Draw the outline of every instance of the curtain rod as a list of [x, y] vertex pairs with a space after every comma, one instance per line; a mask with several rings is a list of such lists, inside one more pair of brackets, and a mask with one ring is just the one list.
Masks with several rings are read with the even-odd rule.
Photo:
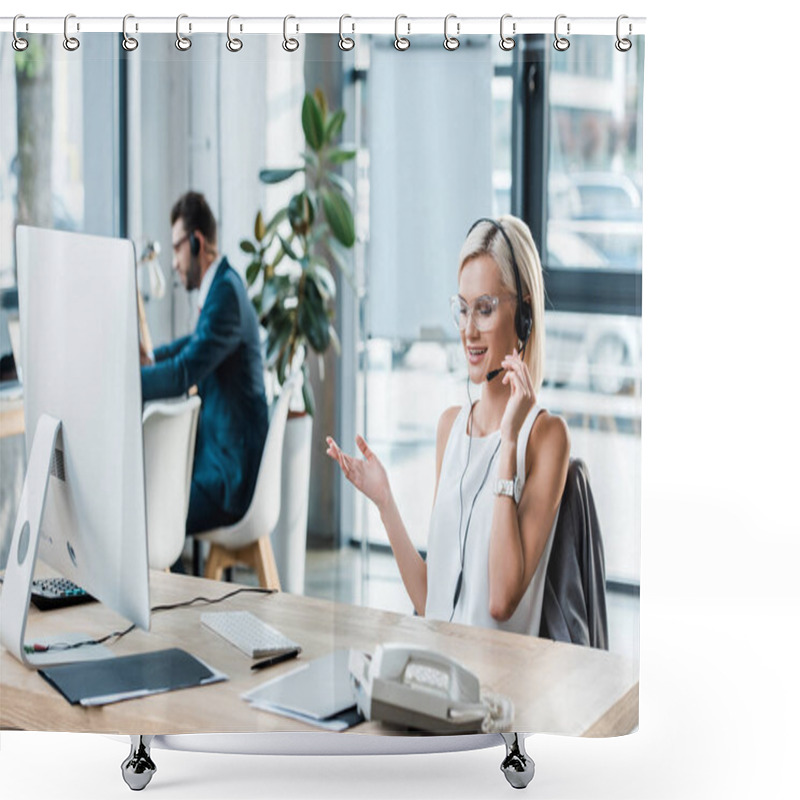
[[[418, 34], [444, 34], [445, 17], [365, 17], [345, 15], [341, 22], [339, 17], [235, 17], [231, 19], [231, 31], [236, 34], [325, 34], [348, 35], [364, 33], [411, 36]], [[65, 27], [71, 36], [87, 33], [123, 33], [123, 17], [83, 17], [70, 14], [68, 18], [21, 16], [17, 20], [16, 31], [19, 36], [29, 33], [49, 33], [65, 35]], [[181, 15], [180, 19], [172, 17], [137, 17], [129, 14], [125, 27], [128, 35], [147, 33], [175, 33], [179, 26], [181, 35], [186, 36], [199, 33], [227, 34], [229, 23], [228, 17], [205, 17]], [[646, 17], [574, 17], [558, 15], [558, 35], [614, 35], [619, 31], [623, 37], [645, 34]], [[449, 35], [501, 34], [501, 17], [461, 17], [449, 14], [448, 29]], [[554, 34], [556, 21], [554, 17], [518, 17], [503, 15], [503, 36], [530, 34]], [[11, 33], [14, 27], [14, 17], [0, 17], [0, 32]]]

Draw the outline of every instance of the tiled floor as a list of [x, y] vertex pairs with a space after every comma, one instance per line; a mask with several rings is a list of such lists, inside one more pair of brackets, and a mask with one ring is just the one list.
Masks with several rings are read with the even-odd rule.
[[[368, 569], [362, 576], [362, 552], [355, 547], [345, 547], [338, 550], [308, 550], [306, 561], [305, 595], [360, 605], [363, 597], [369, 606], [402, 613], [412, 613], [413, 609], [404, 589], [393, 556], [387, 552], [369, 551], [366, 557]], [[608, 592], [607, 599], [610, 651], [638, 660], [639, 656], [639, 597], [617, 592]], [[254, 577], [238, 569], [234, 579], [240, 582], [254, 582]]]

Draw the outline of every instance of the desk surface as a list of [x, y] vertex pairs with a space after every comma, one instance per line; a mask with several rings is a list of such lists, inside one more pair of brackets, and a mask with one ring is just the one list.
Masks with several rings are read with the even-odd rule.
[[[3, 649], [0, 655], [0, 727], [7, 729], [115, 733], [160, 734], [320, 730], [303, 723], [251, 708], [239, 695], [270, 679], [297, 668], [298, 661], [314, 659], [336, 649], [352, 647], [372, 652], [376, 644], [393, 641], [432, 647], [458, 660], [478, 675], [484, 689], [510, 696], [517, 710], [513, 730], [591, 736], [619, 735], [632, 731], [638, 724], [638, 663], [614, 654], [548, 640], [454, 624], [283, 593], [268, 596], [245, 592], [216, 605], [197, 604], [193, 607], [154, 613], [149, 634], [136, 629], [110, 648], [119, 655], [179, 645], [230, 676], [229, 681], [93, 708], [71, 706], [35, 670], [26, 669]], [[304, 646], [299, 659], [254, 673], [249, 669], [253, 661], [200, 624], [200, 614], [206, 610], [250, 610]], [[97, 636], [128, 627], [122, 618], [98, 603], [48, 612], [30, 609], [27, 640], [57, 632], [79, 631]], [[235, 589], [236, 585], [151, 571], [151, 605], [181, 602], [200, 595], [215, 599]], [[355, 733], [392, 733], [379, 723], [365, 722], [349, 730]]]

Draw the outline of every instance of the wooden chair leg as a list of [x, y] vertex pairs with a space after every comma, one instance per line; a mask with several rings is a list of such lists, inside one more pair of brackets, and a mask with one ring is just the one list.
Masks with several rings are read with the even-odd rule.
[[263, 537], [253, 544], [257, 547], [257, 569], [260, 585], [264, 588], [280, 591], [281, 589], [279, 576], [270, 539], [268, 535]]
[[245, 564], [256, 572], [261, 587], [281, 591], [280, 581], [272, 547], [268, 535], [247, 546], [233, 550], [212, 542], [209, 552], [204, 575], [208, 579], [221, 581], [224, 568], [238, 564]]
[[220, 581], [222, 577], [223, 570], [227, 564], [227, 550], [219, 545], [212, 543], [209, 552], [204, 572], [204, 577], [208, 579]]

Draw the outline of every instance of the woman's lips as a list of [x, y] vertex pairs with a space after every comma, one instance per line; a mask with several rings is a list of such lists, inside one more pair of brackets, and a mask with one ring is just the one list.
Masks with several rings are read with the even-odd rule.
[[479, 364], [487, 352], [487, 348], [483, 348], [467, 347], [467, 356], [468, 360], [471, 365], [475, 365]]

